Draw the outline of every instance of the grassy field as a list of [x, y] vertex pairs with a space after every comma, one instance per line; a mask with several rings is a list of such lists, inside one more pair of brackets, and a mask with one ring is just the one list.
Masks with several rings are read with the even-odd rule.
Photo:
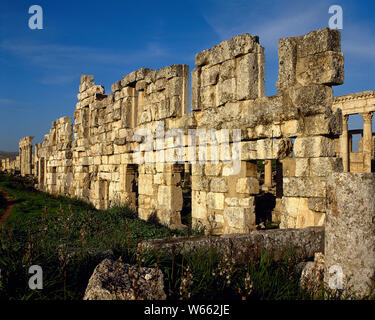
[[[170, 231], [166, 227], [153, 223], [149, 223], [138, 219], [135, 212], [125, 207], [115, 207], [104, 211], [100, 211], [79, 200], [53, 196], [34, 190], [28, 181], [18, 178], [0, 175], [0, 189], [5, 190], [16, 202], [14, 209], [4, 226], [0, 228], [0, 299], [41, 299], [78, 300], [82, 299], [88, 280], [97, 264], [103, 259], [102, 251], [111, 249], [115, 259], [120, 257], [124, 262], [152, 267], [156, 265], [164, 272], [165, 289], [169, 299], [258, 299], [303, 299], [311, 297], [299, 289], [299, 272], [296, 268], [298, 258], [289, 253], [280, 262], [274, 262], [265, 255], [258, 259], [250, 259], [247, 265], [236, 265], [232, 259], [231, 254], [210, 250], [183, 255], [165, 255], [159, 252], [137, 252], [137, 244], [141, 241], [147, 239], [187, 235], [187, 231]], [[28, 286], [28, 268], [32, 265], [40, 265], [43, 269], [43, 290], [30, 290]], [[67, 252], [75, 252], [69, 256]]]

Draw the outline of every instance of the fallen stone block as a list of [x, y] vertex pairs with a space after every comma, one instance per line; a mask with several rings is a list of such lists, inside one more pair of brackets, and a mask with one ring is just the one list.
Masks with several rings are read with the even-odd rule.
[[140, 267], [123, 263], [119, 260], [115, 261], [110, 259], [105, 259], [96, 267], [88, 283], [83, 300], [166, 300], [166, 295], [164, 291], [163, 274], [158, 268], [148, 268]]
[[210, 250], [210, 248], [216, 248], [221, 252], [227, 251], [232, 252], [237, 263], [247, 263], [250, 257], [259, 256], [266, 252], [272, 259], [277, 260], [281, 258], [286, 251], [293, 250], [298, 254], [301, 260], [312, 260], [316, 252], [324, 252], [324, 227], [310, 227], [299, 229], [281, 229], [254, 231], [242, 234], [231, 234], [219, 236], [210, 236], [186, 237], [170, 239], [159, 239], [144, 241], [138, 244], [141, 248], [162, 251], [167, 254], [182, 254], [199, 250]]

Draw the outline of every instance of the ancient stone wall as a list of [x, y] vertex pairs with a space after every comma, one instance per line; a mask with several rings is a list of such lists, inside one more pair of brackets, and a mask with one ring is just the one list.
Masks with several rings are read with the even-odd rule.
[[148, 132], [154, 137], [158, 129], [166, 130], [172, 127], [180, 127], [174, 122], [188, 114], [188, 66], [182, 65], [175, 65], [155, 71], [143, 68], [126, 76], [112, 85], [113, 94], [105, 95], [103, 86], [95, 85], [91, 76], [82, 76], [79, 98], [74, 117], [75, 121], [74, 129], [75, 139], [73, 149], [73, 169], [75, 185], [74, 195], [91, 202], [98, 208], [106, 208], [112, 205], [125, 203], [134, 208], [138, 208], [138, 213], [141, 218], [147, 219], [154, 212], [162, 223], [169, 224], [181, 224], [179, 213], [182, 209], [182, 202], [178, 202], [182, 191], [178, 184], [180, 180], [178, 172], [178, 168], [174, 168], [173, 164], [158, 163], [155, 156], [157, 147], [163, 152], [165, 145], [157, 146], [152, 143], [148, 150], [139, 150], [139, 156], [146, 152], [147, 163], [143, 163], [134, 159], [134, 153], [141, 144], [136, 137], [143, 138]]
[[72, 169], [73, 168], [72, 157], [72, 125], [70, 117], [62, 117], [53, 122], [49, 134], [46, 134], [43, 142], [35, 145], [35, 158], [34, 160], [35, 174], [38, 178], [38, 189], [55, 194], [60, 194], [69, 196], [73, 196], [74, 185]]
[[[35, 165], [39, 188], [44, 191], [78, 197], [93, 204], [98, 208], [105, 208], [117, 204], [126, 204], [137, 209], [142, 220], [154, 215], [164, 224], [180, 227], [187, 209], [191, 214], [193, 225], [201, 225], [215, 234], [250, 231], [258, 223], [261, 198], [271, 196], [278, 214], [281, 228], [297, 228], [322, 225], [325, 217], [326, 178], [328, 173], [342, 170], [342, 160], [336, 157], [333, 140], [340, 136], [342, 128], [342, 117], [340, 111], [332, 112], [333, 99], [332, 86], [343, 83], [343, 56], [340, 45], [340, 31], [325, 28], [299, 37], [280, 39], [279, 44], [279, 66], [278, 95], [265, 97], [265, 63], [264, 50], [257, 37], [246, 34], [234, 37], [196, 55], [195, 68], [192, 72], [191, 105], [192, 113], [188, 111], [189, 70], [187, 65], [175, 65], [157, 70], [143, 68], [129, 74], [112, 85], [112, 93], [107, 95], [103, 87], [94, 83], [93, 76], [82, 75], [74, 118], [74, 128], [69, 117], [57, 119], [43, 142], [35, 147]], [[267, 164], [263, 173], [259, 166], [264, 160]], [[272, 173], [272, 162], [277, 169]]]
[[254, 208], [254, 195], [259, 194], [259, 182], [256, 178], [256, 161], [277, 159], [280, 179], [276, 193], [280, 204], [281, 228], [291, 228], [322, 225], [324, 220], [326, 177], [327, 173], [341, 170], [341, 161], [335, 157], [334, 140], [341, 132], [341, 116], [331, 110], [333, 98], [331, 86], [341, 84], [343, 80], [343, 55], [340, 51], [340, 32], [324, 29], [300, 37], [281, 39], [279, 43], [279, 80], [277, 84], [279, 95], [264, 98], [264, 60], [263, 49], [259, 44], [257, 38], [247, 35], [235, 37], [197, 55], [196, 66], [192, 73], [192, 109], [199, 128], [234, 128], [241, 129], [241, 170], [239, 174], [225, 177], [220, 164], [210, 171], [211, 164], [207, 162], [193, 179], [193, 189], [192, 214], [193, 220], [208, 221], [213, 214], [220, 227], [219, 232], [229, 233], [246, 231], [253, 226], [256, 220], [256, 208]]
[[9, 158], [3, 159], [0, 161], [0, 171], [6, 172], [14, 174], [15, 173], [19, 173], [20, 171], [20, 156], [16, 156], [16, 158], [12, 160], [12, 159]]

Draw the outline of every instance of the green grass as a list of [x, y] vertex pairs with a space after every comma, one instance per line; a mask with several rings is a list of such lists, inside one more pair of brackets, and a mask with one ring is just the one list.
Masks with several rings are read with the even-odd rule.
[[7, 223], [18, 223], [18, 221], [40, 216], [44, 208], [48, 207], [47, 214], [52, 215], [56, 215], [57, 212], [64, 210], [71, 209], [75, 211], [90, 210], [94, 210], [93, 206], [77, 199], [72, 199], [60, 196], [53, 196], [43, 192], [40, 192], [34, 189], [31, 182], [19, 177], [14, 177], [2, 174], [0, 176], [0, 188], [8, 193], [16, 202], [14, 209], [13, 207], [12, 215], [7, 219]]
[[[123, 256], [125, 260], [134, 260], [135, 249], [139, 241], [155, 238], [167, 238], [173, 236], [186, 236], [188, 232], [180, 231], [170, 231], [167, 227], [146, 222], [137, 218], [136, 213], [126, 207], [114, 207], [104, 211], [97, 210], [85, 202], [60, 196], [55, 197], [46, 193], [36, 191], [23, 179], [0, 174], [0, 188], [5, 191], [14, 198], [16, 202], [12, 214], [7, 220], [3, 228], [0, 228], [0, 267], [2, 274], [0, 289], [0, 298], [19, 299], [39, 298], [60, 299], [81, 299], [88, 279], [94, 268], [101, 261], [99, 252], [110, 248], [116, 257]], [[29, 266], [34, 264], [42, 266], [46, 281], [45, 287], [41, 292], [29, 290], [27, 286], [29, 276], [27, 272]], [[58, 252], [62, 248], [74, 247], [79, 252], [68, 263], [59, 261]], [[91, 249], [96, 254], [88, 254]]]
[[[0, 188], [8, 192], [16, 201], [14, 210], [4, 226], [0, 230], [0, 299], [37, 299], [81, 300], [89, 279], [96, 265], [103, 260], [102, 251], [112, 249], [114, 259], [121, 257], [123, 262], [152, 267], [157, 265], [164, 273], [165, 289], [169, 299], [198, 299], [211, 300], [234, 299], [302, 299], [310, 297], [299, 289], [299, 272], [295, 269], [298, 259], [289, 254], [281, 261], [275, 262], [264, 253], [260, 259], [249, 258], [247, 265], [240, 265], [231, 260], [232, 252], [219, 252], [211, 248], [186, 254], [166, 254], [159, 251], [140, 252], [137, 248], [138, 242], [148, 239], [187, 235], [187, 231], [171, 231], [160, 225], [139, 220], [135, 212], [125, 207], [115, 207], [104, 211], [96, 210], [90, 205], [79, 200], [53, 196], [33, 189], [31, 183], [23, 179], [0, 174]], [[28, 268], [32, 265], [40, 265], [43, 269], [43, 290], [29, 290], [28, 285], [29, 276]], [[69, 250], [75, 251], [73, 255], [66, 255]]]
[[[311, 297], [300, 289], [299, 284], [300, 273], [296, 267], [298, 263], [297, 257], [286, 253], [282, 260], [275, 262], [265, 253], [259, 258], [249, 258], [247, 265], [239, 264], [232, 260], [232, 252], [223, 253], [211, 248], [203, 250], [199, 250], [182, 255], [164, 255], [159, 252], [145, 252], [147, 259], [142, 265], [151, 267], [156, 264], [164, 273], [165, 287], [169, 293], [169, 299], [207, 300], [211, 301], [226, 300], [289, 300], [310, 299]], [[184, 278], [188, 280], [188, 284], [181, 289], [181, 285]], [[248, 286], [245, 285], [248, 276]]]

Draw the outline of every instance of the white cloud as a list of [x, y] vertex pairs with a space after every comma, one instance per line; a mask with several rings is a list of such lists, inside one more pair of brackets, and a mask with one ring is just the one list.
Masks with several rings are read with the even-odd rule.
[[106, 68], [112, 70], [126, 70], [130, 67], [136, 65], [143, 67], [146, 62], [156, 58], [170, 57], [167, 49], [157, 42], [149, 42], [145, 44], [144, 48], [135, 50], [117, 51], [109, 49], [96, 48], [84, 46], [73, 46], [57, 44], [45, 44], [25, 43], [9, 40], [0, 42], [0, 50], [10, 55], [22, 60], [22, 64], [35, 66], [41, 71], [38, 80], [41, 83], [47, 85], [59, 85], [73, 82], [79, 79], [81, 73], [90, 72], [95, 68]]
[[7, 98], [0, 98], [0, 105], [6, 104], [4, 105], [14, 104], [15, 102], [15, 100]]
[[113, 50], [80, 46], [74, 46], [55, 44], [27, 44], [8, 40], [0, 43], [0, 49], [14, 55], [18, 56], [31, 63], [48, 68], [54, 68], [58, 69], [63, 68], [67, 65], [71, 66], [78, 64], [95, 63], [115, 65], [127, 65], [143, 61], [149, 57], [158, 57], [168, 55], [168, 51], [158, 43], [147, 43], [144, 49], [139, 50], [135, 50], [131, 52], [114, 52]]

